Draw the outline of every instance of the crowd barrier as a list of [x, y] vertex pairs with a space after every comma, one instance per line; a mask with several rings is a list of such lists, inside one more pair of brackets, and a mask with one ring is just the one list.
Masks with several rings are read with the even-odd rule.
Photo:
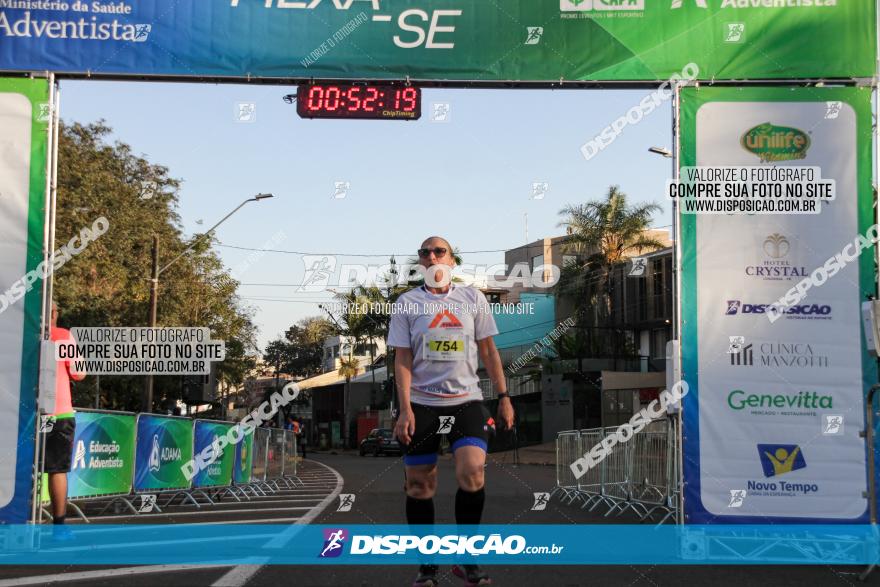
[[[98, 514], [102, 514], [115, 504], [133, 514], [160, 512], [178, 499], [199, 508], [227, 495], [238, 501], [279, 491], [282, 485], [290, 488], [302, 483], [297, 476], [297, 439], [292, 430], [260, 428], [240, 438], [232, 432], [235, 423], [173, 416], [79, 409], [75, 413], [76, 425], [71, 470], [68, 476], [68, 504], [77, 515], [89, 522], [80, 505], [86, 502], [100, 500], [106, 502]], [[40, 498], [43, 516], [51, 517], [45, 507], [49, 502], [47, 475], [41, 475]], [[209, 465], [201, 456], [210, 456], [212, 447], [221, 436], [230, 441]], [[166, 501], [159, 504], [159, 496]]]
[[677, 443], [675, 429], [668, 419], [654, 422], [625, 442], [617, 442], [601, 462], [590, 468], [578, 479], [572, 470], [571, 465], [607, 437], [616, 433], [617, 427], [562, 431], [558, 433], [556, 441], [556, 485], [550, 496], [560, 494], [560, 498], [565, 504], [581, 503], [581, 509], [588, 508], [590, 512], [601, 508], [607, 517], [613, 514], [620, 515], [631, 509], [642, 521], [659, 519], [658, 525], [677, 517], [679, 491], [676, 453]]

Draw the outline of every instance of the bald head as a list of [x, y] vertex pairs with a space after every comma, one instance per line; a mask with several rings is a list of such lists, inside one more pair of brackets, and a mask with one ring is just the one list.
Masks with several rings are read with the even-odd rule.
[[440, 236], [431, 236], [424, 240], [421, 246], [424, 248], [435, 246], [444, 246], [451, 252], [452, 251], [452, 247], [448, 240]]

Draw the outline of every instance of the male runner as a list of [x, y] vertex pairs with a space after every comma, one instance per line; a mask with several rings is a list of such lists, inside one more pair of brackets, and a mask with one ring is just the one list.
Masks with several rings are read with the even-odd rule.
[[[406, 516], [409, 524], [434, 524], [434, 498], [437, 482], [437, 454], [442, 432], [447, 434], [454, 457], [458, 490], [455, 501], [456, 524], [480, 524], [485, 499], [484, 472], [489, 428], [495, 424], [483, 404], [477, 376], [478, 353], [499, 393], [498, 419], [505, 428], [513, 427], [514, 412], [506, 387], [501, 361], [492, 338], [498, 332], [486, 298], [478, 289], [451, 284], [451, 271], [455, 264], [452, 248], [446, 239], [434, 236], [424, 241], [418, 251], [420, 265], [427, 270], [425, 285], [401, 295], [390, 323], [388, 345], [396, 348], [395, 369], [400, 411], [394, 432], [403, 446], [406, 477]], [[469, 587], [490, 584], [489, 576], [475, 564], [452, 569]], [[437, 585], [437, 565], [422, 564], [413, 587], [433, 587]]]

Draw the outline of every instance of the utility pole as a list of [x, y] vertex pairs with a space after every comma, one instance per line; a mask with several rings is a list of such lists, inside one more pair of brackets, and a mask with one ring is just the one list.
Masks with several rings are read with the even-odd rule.
[[[157, 322], [158, 279], [159, 277], [159, 243], [157, 235], [153, 235], [152, 242], [152, 267], [150, 283], [150, 303], [148, 319], [148, 326], [152, 328], [156, 326]], [[145, 413], [152, 413], [153, 397], [153, 375], [147, 375], [142, 403], [142, 407], [141, 411]]]
[[[152, 245], [152, 262], [150, 298], [150, 306], [148, 320], [149, 327], [154, 328], [157, 323], [157, 308], [159, 276], [172, 265], [185, 255], [190, 250], [203, 238], [211, 234], [216, 228], [248, 203], [274, 197], [271, 193], [258, 194], [251, 198], [245, 200], [205, 232], [197, 237], [178, 255], [163, 267], [159, 269], [159, 251], [158, 236], [154, 234]], [[153, 375], [147, 375], [142, 400], [142, 413], [152, 413], [153, 393]]]

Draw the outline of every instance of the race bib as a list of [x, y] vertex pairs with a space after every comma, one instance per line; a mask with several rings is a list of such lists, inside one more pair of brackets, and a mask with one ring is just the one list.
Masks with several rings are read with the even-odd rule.
[[433, 333], [425, 336], [423, 340], [423, 358], [427, 360], [444, 361], [463, 361], [467, 359], [467, 337], [462, 333]]

